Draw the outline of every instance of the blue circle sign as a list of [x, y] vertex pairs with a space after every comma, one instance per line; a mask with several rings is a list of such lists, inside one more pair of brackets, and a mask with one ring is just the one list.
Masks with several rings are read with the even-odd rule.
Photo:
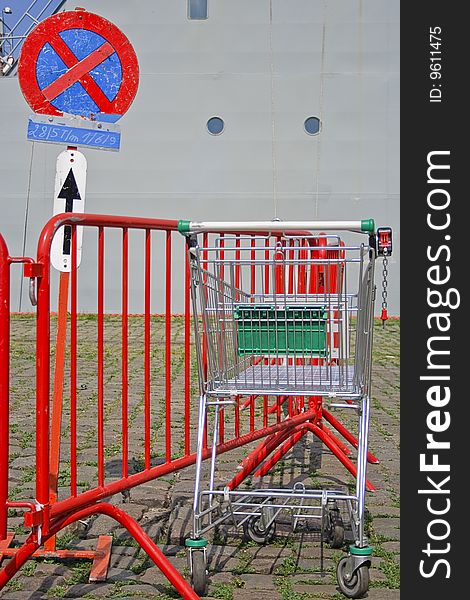
[[103, 18], [83, 10], [78, 10], [56, 14], [39, 24], [25, 40], [20, 57], [18, 74], [22, 91], [28, 103], [37, 113], [54, 115], [71, 114], [94, 120], [114, 122], [122, 116], [134, 99], [138, 85], [138, 65], [135, 53], [130, 43], [121, 31], [111, 23]]

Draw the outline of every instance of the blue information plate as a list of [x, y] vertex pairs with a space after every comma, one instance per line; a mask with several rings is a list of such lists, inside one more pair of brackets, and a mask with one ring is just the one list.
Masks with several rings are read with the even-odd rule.
[[106, 123], [88, 122], [76, 119], [68, 120], [58, 117], [49, 117], [35, 115], [29, 118], [28, 123], [27, 139], [33, 141], [94, 148], [104, 150], [119, 151], [121, 134], [117, 126]]

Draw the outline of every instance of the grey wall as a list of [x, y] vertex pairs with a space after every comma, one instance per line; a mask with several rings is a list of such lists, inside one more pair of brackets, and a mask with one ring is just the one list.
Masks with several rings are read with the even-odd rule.
[[[111, 20], [126, 33], [134, 46], [140, 63], [140, 89], [128, 113], [121, 120], [122, 148], [119, 154], [88, 149], [87, 212], [192, 219], [339, 219], [375, 218], [377, 224], [394, 226], [395, 253], [390, 266], [390, 313], [399, 313], [399, 3], [386, 0], [210, 0], [208, 21], [188, 21], [186, 0], [81, 0], [80, 5]], [[13, 254], [34, 254], [39, 231], [52, 213], [55, 161], [61, 147], [26, 141], [26, 123], [30, 110], [21, 94], [16, 77], [0, 78], [1, 119], [0, 124], [0, 228]], [[19, 300], [20, 270], [14, 271], [12, 309], [30, 309], [25, 293]], [[225, 120], [225, 130], [221, 136], [210, 136], [204, 127], [208, 118], [217, 114]], [[308, 136], [303, 129], [304, 119], [312, 114], [322, 119], [322, 130], [318, 136]], [[80, 310], [94, 310], [85, 293]], [[87, 255], [85, 236], [84, 264], [93, 263], [94, 255]], [[76, 0], [64, 4], [67, 11], [76, 7]], [[139, 310], [139, 297], [130, 309]]]

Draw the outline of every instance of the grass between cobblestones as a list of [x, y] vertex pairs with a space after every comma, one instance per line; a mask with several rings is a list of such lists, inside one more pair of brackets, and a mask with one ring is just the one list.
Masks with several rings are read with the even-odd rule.
[[[369, 468], [369, 476], [379, 491], [367, 496], [368, 513], [367, 527], [374, 550], [371, 578], [371, 599], [381, 598], [373, 594], [387, 588], [387, 599], [399, 598], [399, 538], [398, 521], [400, 501], [399, 484], [399, 320], [391, 320], [384, 331], [378, 321], [375, 326], [370, 447], [382, 462]], [[222, 555], [228, 549], [227, 560], [211, 561], [209, 597], [230, 600], [269, 598], [273, 600], [344, 599], [335, 584], [335, 562], [345, 553], [328, 550], [324, 576], [319, 573], [318, 541], [304, 541], [301, 534], [281, 532], [266, 548], [220, 530], [210, 544]], [[119, 527], [112, 525], [106, 532], [112, 535], [116, 565], [107, 584], [87, 584], [91, 565], [89, 561], [28, 561], [0, 594], [3, 599], [16, 592], [38, 599], [81, 597], [91, 600], [119, 598], [154, 598], [169, 600], [179, 597], [139, 548], [138, 544]], [[34, 316], [19, 315], [12, 318], [12, 354], [10, 452], [10, 500], [34, 498], [34, 409]], [[184, 471], [160, 479], [168, 498], [164, 509], [161, 489], [147, 498], [133, 491], [130, 504], [123, 506], [123, 510], [142, 507], [140, 522], [158, 542], [178, 569], [188, 575], [184, 562], [184, 549], [178, 546], [179, 540], [190, 532], [190, 520], [182, 516], [191, 503], [191, 484], [186, 491], [181, 487], [189, 476]], [[79, 423], [78, 456], [78, 485], [81, 491], [97, 484], [93, 474], [97, 470], [96, 449], [96, 316], [79, 316], [78, 415]], [[121, 404], [120, 318], [106, 316], [105, 337], [105, 450], [107, 477], [118, 477], [121, 448], [119, 416]], [[284, 484], [297, 476], [307, 477], [310, 487], [320, 487], [332, 480], [351, 487], [354, 482], [332, 456], [323, 448], [320, 470], [309, 464], [312, 452], [318, 452], [318, 445], [307, 442], [300, 450], [291, 451], [269, 474], [270, 481]], [[130, 317], [129, 322], [129, 412], [132, 468], [137, 471], [143, 468], [142, 431], [143, 386], [142, 381], [142, 319]], [[164, 318], [152, 318], [152, 462], [157, 465], [164, 455], [165, 389]], [[171, 380], [176, 400], [184, 378], [183, 319], [175, 318], [172, 322]], [[66, 494], [70, 481], [70, 462], [67, 449], [70, 433], [67, 426], [69, 411], [69, 373], [66, 369], [64, 392], [63, 444], [65, 449], [61, 458], [59, 481], [60, 493]], [[182, 455], [184, 448], [182, 406], [177, 401], [171, 408], [177, 418], [172, 423], [173, 457]], [[76, 531], [71, 529], [58, 534], [57, 548], [85, 547]], [[22, 523], [21, 512], [10, 511], [12, 528], [21, 542], [27, 532]], [[221, 467], [234, 473], [242, 451], [221, 456]], [[89, 524], [89, 539], [95, 539], [99, 534], [100, 517]], [[197, 395], [196, 366], [192, 356], [192, 397]], [[120, 568], [119, 556], [134, 551]], [[257, 485], [254, 478], [244, 483], [245, 490]], [[351, 416], [341, 416], [347, 426], [352, 424]], [[260, 408], [256, 407], [255, 418], [260, 418]], [[192, 422], [192, 440], [196, 428]], [[52, 358], [55, 353], [54, 343], [51, 349]], [[196, 403], [191, 408], [195, 417]], [[280, 551], [274, 558], [273, 549]]]

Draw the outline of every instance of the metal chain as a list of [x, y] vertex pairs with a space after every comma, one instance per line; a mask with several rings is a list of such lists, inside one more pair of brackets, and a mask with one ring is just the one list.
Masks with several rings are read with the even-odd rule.
[[[384, 247], [383, 254], [383, 268], [382, 291], [382, 316], [387, 315], [387, 298], [388, 290], [387, 292], [388, 282], [388, 259], [387, 257], [388, 253], [388, 249]], [[385, 323], [386, 318], [382, 318], [383, 327]]]

